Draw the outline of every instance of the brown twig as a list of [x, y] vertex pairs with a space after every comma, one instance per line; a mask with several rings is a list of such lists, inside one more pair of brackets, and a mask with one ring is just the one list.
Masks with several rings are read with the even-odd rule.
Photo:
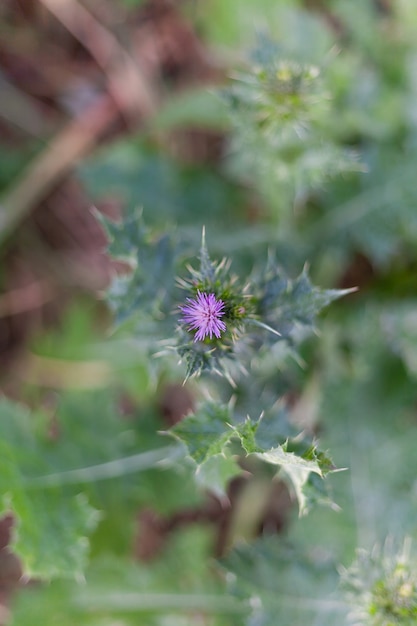
[[0, 117], [31, 136], [38, 138], [43, 136], [51, 130], [51, 124], [41, 113], [34, 98], [8, 81], [4, 76], [0, 75], [0, 90], [1, 94], [0, 111]]
[[5, 241], [12, 231], [32, 209], [48, 195], [62, 178], [68, 173], [79, 159], [87, 154], [117, 115], [117, 110], [109, 96], [103, 96], [99, 101], [91, 106], [82, 116], [71, 122], [54, 138], [50, 144], [29, 166], [11, 190], [0, 202], [0, 243]]
[[133, 60], [126, 50], [121, 46], [114, 34], [102, 24], [84, 7], [76, 0], [39, 0], [89, 52], [108, 79], [108, 90], [114, 99], [122, 115], [126, 117], [128, 122], [136, 121], [138, 113], [149, 116], [155, 108], [155, 98], [140, 68], [137, 60]]
[[121, 111], [136, 121], [149, 118], [156, 109], [155, 99], [148, 80], [124, 49], [120, 45], [114, 35], [105, 28], [83, 7], [75, 0], [40, 0], [92, 54], [104, 71], [111, 75], [112, 95], [105, 95], [93, 103], [88, 109], [61, 131], [27, 169], [8, 194], [0, 202], [0, 243], [4, 242], [13, 230], [31, 210], [41, 202], [71, 170], [75, 163], [89, 152], [117, 118]]
[[25, 285], [9, 291], [4, 294], [0, 294], [0, 318], [6, 316], [15, 315], [36, 309], [53, 299], [53, 293], [47, 281], [34, 281], [28, 285]]

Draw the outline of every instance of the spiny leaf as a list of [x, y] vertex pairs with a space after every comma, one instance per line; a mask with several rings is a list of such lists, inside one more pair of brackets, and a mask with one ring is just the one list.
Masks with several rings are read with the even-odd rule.
[[200, 343], [189, 342], [187, 337], [185, 343], [176, 347], [181, 358], [186, 360], [186, 380], [192, 377], [201, 375], [202, 372], [213, 370], [213, 365], [216, 360], [213, 356], [211, 347], [207, 347]]
[[177, 346], [177, 350], [181, 358], [185, 360], [186, 366], [186, 380], [192, 377], [196, 377], [200, 375], [204, 372], [215, 372], [223, 376], [229, 380], [233, 386], [228, 368], [227, 357], [231, 355], [233, 346], [229, 338], [224, 338], [221, 343], [217, 342], [215, 350], [211, 344], [206, 344], [203, 342], [191, 342], [184, 332], [179, 331], [179, 338], [181, 343]]
[[261, 321], [285, 338], [289, 338], [296, 324], [313, 328], [316, 316], [333, 301], [355, 291], [357, 288], [339, 290], [335, 289], [322, 290], [312, 284], [306, 269], [294, 280], [289, 279], [278, 265], [271, 258], [268, 263], [266, 275], [261, 283], [260, 292], [259, 313]]
[[[298, 503], [300, 516], [305, 514], [314, 500], [329, 500], [311, 480], [311, 475], [316, 474], [321, 480], [332, 467], [330, 459], [313, 446], [307, 446], [298, 453], [296, 443], [293, 450], [288, 451], [288, 442], [279, 443], [272, 420], [272, 432], [268, 438], [267, 428], [263, 425], [261, 437], [257, 438], [257, 431], [262, 423], [262, 417], [255, 421], [248, 417], [245, 421], [235, 424], [229, 407], [205, 402], [196, 413], [185, 418], [170, 431], [173, 436], [185, 444], [188, 453], [196, 465], [196, 476], [200, 471], [205, 478], [203, 482], [205, 487], [218, 491], [224, 490], [227, 480], [236, 474], [237, 466], [231, 464], [226, 451], [232, 438], [238, 439], [246, 454], [255, 456], [264, 462], [279, 468], [277, 473], [287, 481]], [[209, 485], [212, 478], [213, 484]], [[219, 475], [221, 480], [219, 485]]]
[[108, 237], [108, 253], [115, 258], [124, 259], [133, 263], [135, 262], [136, 252], [142, 246], [146, 243], [147, 232], [143, 220], [142, 212], [139, 210], [131, 213], [133, 214], [120, 222], [116, 222], [108, 218], [99, 212], [95, 212], [96, 217], [103, 227]]
[[267, 452], [260, 453], [256, 453], [257, 457], [270, 464], [280, 466], [279, 475], [284, 477], [292, 489], [298, 504], [300, 517], [308, 511], [308, 498], [305, 492], [306, 485], [311, 473], [315, 473], [323, 479], [323, 474], [318, 461], [307, 460], [291, 452], [287, 452], [284, 446], [280, 446]]
[[234, 430], [230, 425], [230, 420], [231, 416], [228, 407], [205, 402], [195, 414], [186, 417], [169, 431], [187, 446], [188, 453], [197, 464], [201, 464], [210, 458], [223, 452], [224, 448], [234, 434]]
[[256, 443], [255, 437], [259, 425], [259, 421], [255, 422], [248, 417], [245, 421], [235, 427], [235, 431], [239, 438], [241, 442], [243, 448], [248, 455], [254, 452], [260, 450]]
[[228, 443], [238, 433], [231, 423], [232, 416], [229, 407], [208, 402], [200, 406], [196, 413], [188, 416], [170, 430], [171, 434], [185, 445], [188, 453], [196, 465], [195, 475], [196, 481], [199, 486], [212, 491], [220, 498], [225, 496], [228, 482], [242, 471], [235, 459], [231, 457], [227, 450]]
[[224, 456], [222, 453], [211, 457], [198, 466], [195, 474], [197, 483], [202, 488], [208, 489], [221, 499], [225, 496], [228, 483], [236, 476], [242, 473], [242, 470], [234, 458]]
[[290, 438], [294, 438], [300, 433], [289, 420], [289, 409], [282, 403], [277, 406], [262, 413], [257, 423], [255, 438], [255, 442], [258, 450], [269, 450], [275, 447], [280, 443], [286, 441]]
[[247, 454], [259, 450], [255, 442], [255, 435], [259, 423], [248, 418], [244, 421], [233, 425], [233, 416], [229, 407], [224, 405], [220, 405], [210, 402], [206, 402], [193, 414], [186, 417], [178, 424], [171, 429], [170, 433], [186, 445], [188, 453], [198, 465], [217, 455], [222, 454], [232, 438], [238, 438]]
[[342, 290], [332, 289], [324, 290], [314, 286], [311, 282], [306, 270], [305, 269], [299, 277], [290, 283], [290, 288], [286, 290], [285, 294], [281, 294], [278, 305], [280, 309], [287, 317], [291, 316], [298, 321], [304, 324], [312, 324], [319, 312], [333, 301], [355, 291], [357, 288], [343, 289]]
[[138, 313], [148, 313], [157, 318], [165, 317], [169, 311], [171, 294], [175, 283], [174, 276], [174, 263], [175, 253], [173, 241], [168, 235], [153, 238], [145, 227], [141, 212], [138, 211], [119, 224], [113, 222], [102, 216], [99, 218], [109, 237], [108, 251], [115, 258], [126, 262], [132, 270], [124, 275], [115, 276], [107, 295], [108, 302], [115, 314], [115, 321], [118, 325]]

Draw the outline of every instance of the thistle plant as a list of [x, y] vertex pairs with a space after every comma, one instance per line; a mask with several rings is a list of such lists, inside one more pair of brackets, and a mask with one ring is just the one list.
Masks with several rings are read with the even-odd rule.
[[399, 548], [392, 539], [388, 539], [383, 546], [377, 545], [369, 552], [359, 549], [355, 562], [347, 569], [342, 571], [342, 586], [344, 587], [347, 599], [352, 607], [351, 614], [351, 621], [356, 626], [410, 626], [417, 623], [417, 562], [412, 550], [411, 540], [407, 537]]
[[314, 328], [315, 318], [322, 308], [335, 299], [350, 293], [355, 289], [337, 290], [322, 290], [311, 285], [306, 268], [296, 280], [291, 280], [277, 263], [272, 253], [269, 257], [264, 271], [253, 271], [245, 282], [231, 272], [231, 261], [224, 258], [219, 262], [210, 260], [203, 231], [199, 269], [188, 266], [189, 278], [178, 278], [177, 282], [184, 295], [184, 304], [177, 305], [181, 314], [179, 318], [177, 351], [187, 364], [186, 378], [199, 375], [205, 371], [214, 371], [227, 377], [233, 383], [230, 365], [236, 364], [243, 372], [247, 372], [247, 364], [255, 351], [263, 348], [267, 349], [280, 340], [293, 347], [304, 334], [301, 329], [307, 332]]
[[222, 92], [229, 111], [234, 132], [231, 141], [231, 169], [239, 178], [256, 185], [265, 195], [269, 206], [279, 213], [283, 225], [283, 218], [294, 203], [295, 198], [314, 188], [321, 186], [323, 182], [343, 172], [360, 170], [355, 152], [337, 144], [328, 132], [328, 117], [333, 114], [331, 99], [325, 83], [323, 67], [286, 58], [285, 51], [266, 37], [253, 52], [250, 64], [234, 74], [232, 84]]
[[182, 314], [179, 319], [177, 351], [185, 359], [187, 366], [187, 377], [199, 375], [206, 370], [212, 370], [228, 375], [223, 359], [232, 355], [239, 337], [243, 335], [245, 322], [254, 306], [249, 292], [250, 282], [242, 286], [238, 278], [230, 272], [231, 262], [224, 258], [219, 262], [213, 262], [209, 256], [205, 239], [205, 231], [203, 230], [202, 242], [200, 252], [200, 266], [197, 270], [188, 265], [189, 278], [178, 277], [177, 282], [184, 296], [185, 304], [179, 304], [178, 307]]

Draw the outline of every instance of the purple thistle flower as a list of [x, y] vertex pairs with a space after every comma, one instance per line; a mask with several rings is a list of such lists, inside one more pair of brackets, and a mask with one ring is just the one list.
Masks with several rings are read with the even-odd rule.
[[226, 325], [220, 319], [224, 314], [224, 302], [221, 300], [217, 300], [214, 294], [209, 294], [198, 292], [196, 299], [187, 298], [189, 304], [179, 307], [183, 314], [181, 321], [185, 322], [188, 326], [189, 331], [197, 329], [194, 339], [194, 341], [202, 341], [207, 336], [211, 338], [215, 335], [218, 339], [221, 335], [221, 332], [226, 330]]

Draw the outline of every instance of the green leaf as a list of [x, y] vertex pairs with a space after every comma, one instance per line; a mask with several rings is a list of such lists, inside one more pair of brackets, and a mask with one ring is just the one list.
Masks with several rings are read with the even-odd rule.
[[189, 455], [195, 463], [195, 477], [197, 485], [201, 488], [210, 490], [221, 499], [226, 495], [227, 486], [231, 479], [242, 472], [236, 458], [231, 457], [228, 450], [228, 446], [232, 438], [238, 436], [245, 437], [248, 427], [242, 424], [242, 433], [231, 424], [232, 416], [229, 407], [215, 404], [211, 402], [206, 402], [199, 407], [195, 414], [187, 416], [168, 432], [184, 444]]
[[401, 357], [409, 373], [415, 378], [417, 375], [417, 302], [411, 302], [395, 306], [395, 310], [385, 313], [382, 319], [383, 328], [387, 335], [388, 342], [395, 353]]
[[[102, 390], [98, 392], [63, 394], [53, 417], [42, 412], [32, 414], [22, 406], [3, 400], [0, 404], [0, 507], [2, 512], [12, 511], [17, 519], [17, 530], [13, 546], [22, 560], [24, 571], [32, 576], [42, 578], [82, 576], [89, 550], [88, 539], [98, 522], [96, 509], [100, 511], [101, 522], [93, 540], [111, 526], [111, 536], [105, 539], [106, 550], [131, 550], [131, 519], [142, 503], [164, 513], [177, 507], [194, 505], [198, 497], [191, 468], [181, 468], [181, 475], [172, 467], [182, 452], [179, 446], [166, 446], [164, 439], [157, 432], [161, 425], [153, 415], [142, 411], [137, 434], [135, 420], [122, 420], [115, 399], [112, 394]], [[136, 480], [138, 472], [142, 472], [140, 481]]]
[[31, 626], [39, 624], [46, 626], [116, 626], [160, 626], [168, 624], [194, 624], [196, 613], [217, 626], [225, 624], [244, 624], [237, 617], [249, 612], [247, 604], [228, 595], [223, 588], [221, 577], [214, 573], [211, 556], [212, 550], [212, 536], [209, 529], [192, 527], [172, 535], [162, 555], [145, 564], [129, 557], [107, 554], [98, 556], [90, 565], [85, 574], [85, 580], [82, 585], [66, 580], [54, 581], [47, 585], [29, 585], [13, 599], [13, 624], [20, 626]]
[[307, 460], [291, 452], [287, 452], [284, 445], [271, 449], [270, 451], [261, 453], [254, 453], [260, 458], [271, 464], [280, 466], [284, 468], [296, 468], [307, 473], [314, 472], [322, 476], [322, 472], [317, 462], [315, 461]]
[[415, 182], [415, 173], [417, 158], [417, 152], [414, 147], [405, 151], [401, 148], [388, 143], [388, 147], [378, 152], [369, 163], [369, 172], [359, 177], [356, 185], [349, 185], [346, 191], [342, 188], [335, 190], [339, 193], [328, 198], [322, 218], [316, 222], [310, 236], [316, 245], [328, 247], [329, 252], [340, 249], [350, 252], [352, 246], [366, 256], [376, 268], [387, 270], [391, 267], [392, 259], [408, 246], [415, 247], [417, 240], [417, 221], [415, 209], [417, 198]]
[[228, 407], [211, 403], [205, 403], [199, 408], [195, 414], [187, 416], [169, 431], [171, 434], [186, 445], [188, 453], [195, 462], [200, 465], [215, 455], [220, 455], [229, 441], [233, 437], [235, 433], [230, 423], [231, 416]]
[[[310, 475], [315, 474], [321, 479], [333, 468], [330, 459], [313, 446], [305, 446], [298, 452], [296, 439], [292, 444], [294, 450], [288, 451], [289, 442], [278, 443], [275, 420], [268, 419], [268, 426], [263, 426], [262, 415], [256, 422], [247, 417], [245, 421], [234, 424], [230, 408], [212, 403], [205, 403], [199, 407], [195, 414], [186, 417], [169, 432], [185, 445], [188, 453], [196, 465], [196, 478], [203, 476], [201, 484], [214, 491], [223, 493], [228, 479], [237, 474], [238, 465], [227, 456], [228, 446], [233, 438], [238, 439], [246, 455], [257, 457], [265, 463], [278, 467], [277, 475], [282, 476], [291, 489], [298, 504], [300, 516], [306, 514], [314, 501], [330, 503], [329, 499], [321, 485], [316, 485]], [[262, 423], [262, 429], [257, 439], [257, 431]]]
[[99, 512], [92, 508], [83, 493], [67, 498], [60, 488], [54, 492], [35, 491], [28, 493], [26, 488], [16, 486], [7, 496], [9, 505], [17, 519], [17, 530], [12, 545], [13, 549], [22, 561], [24, 573], [30, 577], [41, 578], [48, 580], [59, 577], [82, 579], [89, 555], [89, 536], [95, 528], [100, 518]]
[[284, 446], [280, 446], [267, 452], [255, 453], [257, 457], [270, 464], [279, 466], [279, 476], [284, 478], [291, 488], [298, 503], [299, 511], [299, 515], [301, 516], [307, 513], [309, 509], [308, 497], [306, 494], [306, 489], [311, 472], [323, 478], [323, 474], [318, 461], [308, 460], [291, 452], [287, 452]]
[[171, 302], [171, 295], [175, 284], [174, 273], [174, 260], [175, 254], [174, 245], [168, 234], [153, 238], [145, 227], [140, 210], [136, 211], [120, 224], [113, 222], [102, 216], [98, 218], [103, 225], [109, 238], [108, 252], [115, 258], [126, 262], [130, 268], [130, 272], [114, 277], [110, 288], [107, 294], [108, 301], [115, 315], [115, 324], [120, 324], [136, 314], [143, 313], [151, 315], [153, 319], [165, 319], [168, 315]]
[[56, 576], [73, 577], [81, 577], [86, 563], [89, 545], [87, 538], [98, 522], [97, 512], [91, 507], [83, 494], [65, 493], [59, 488], [48, 490], [29, 489], [27, 480], [45, 470], [46, 464], [43, 450], [36, 437], [36, 420], [25, 408], [2, 399], [0, 405], [0, 475], [1, 513], [12, 512], [16, 518], [17, 528], [13, 542], [13, 548], [22, 561], [24, 572], [30, 576], [49, 579]]
[[311, 282], [306, 269], [294, 280], [289, 279], [272, 257], [269, 261], [265, 277], [260, 283], [260, 292], [259, 313], [261, 320], [284, 338], [290, 338], [296, 325], [307, 328], [313, 328], [316, 316], [333, 301], [355, 291], [356, 288], [339, 290], [335, 289], [324, 290], [314, 286]]
[[[141, 140], [136, 136], [130, 136], [93, 155], [81, 164], [80, 175], [90, 194], [97, 200], [116, 197], [122, 204], [125, 218], [135, 214], [139, 206], [143, 208], [146, 224], [155, 229], [169, 228], [171, 232], [177, 228], [177, 224], [181, 226], [180, 232], [185, 232], [188, 246], [192, 241], [192, 248], [198, 246], [203, 225], [212, 232], [221, 221], [222, 232], [228, 231], [232, 232], [237, 222], [242, 223], [242, 212], [238, 209], [243, 199], [243, 191], [222, 175], [217, 168], [207, 168], [207, 163], [203, 164], [196, 162], [186, 164], [168, 155], [166, 150], [158, 150], [145, 139]], [[173, 100], [167, 99], [168, 108]]]
[[212, 491], [220, 499], [225, 498], [227, 486], [234, 477], [242, 473], [242, 469], [234, 458], [227, 457], [222, 454], [218, 454], [211, 457], [198, 466], [196, 473], [196, 480], [198, 485], [203, 488]]
[[294, 438], [300, 433], [289, 420], [288, 409], [282, 402], [277, 408], [277, 406], [262, 413], [258, 421], [255, 436], [255, 442], [257, 450], [269, 450], [277, 446], [277, 444], [285, 442], [290, 438]]
[[347, 610], [346, 604], [335, 598], [336, 577], [333, 563], [320, 560], [312, 553], [304, 553], [294, 544], [289, 545], [282, 536], [264, 536], [249, 544], [242, 543], [233, 548], [220, 563], [228, 574], [229, 590], [230, 595], [249, 600], [252, 611], [250, 624], [273, 626], [277, 624], [317, 624], [329, 626], [343, 623]]
[[185, 381], [192, 377], [196, 377], [200, 375], [205, 371], [211, 371], [214, 367], [218, 365], [218, 361], [215, 356], [213, 356], [211, 346], [206, 346], [201, 342], [190, 342], [188, 337], [185, 336], [185, 333], [182, 333], [185, 343], [180, 344], [177, 348], [179, 356], [186, 362], [186, 372]]
[[247, 417], [245, 421], [235, 427], [235, 431], [239, 438], [241, 442], [243, 448], [247, 454], [250, 454], [260, 450], [256, 442], [255, 438], [257, 430], [259, 426], [259, 419], [256, 423], [248, 417]]

